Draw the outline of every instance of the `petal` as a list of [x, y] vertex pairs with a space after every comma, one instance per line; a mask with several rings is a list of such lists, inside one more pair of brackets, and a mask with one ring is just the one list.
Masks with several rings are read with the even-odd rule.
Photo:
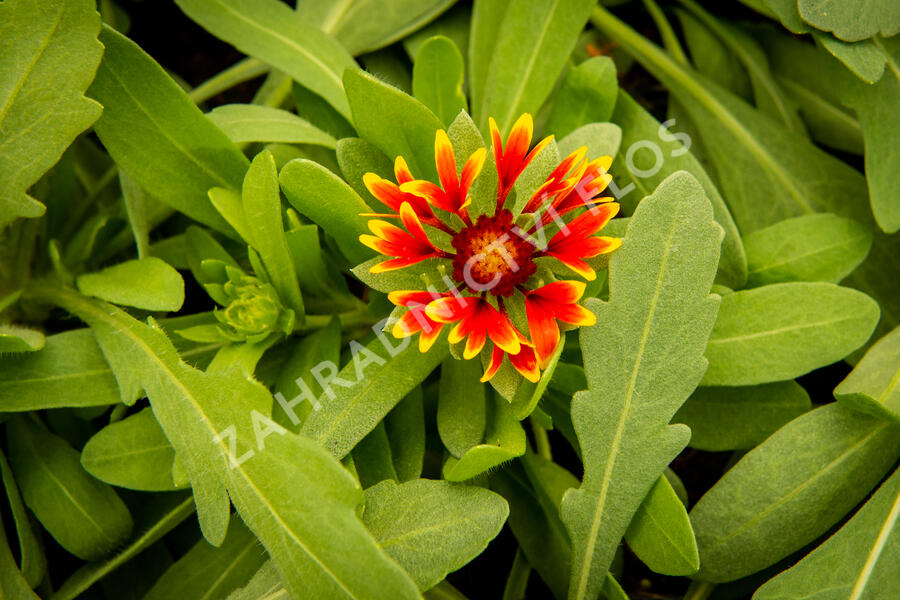
[[391, 331], [393, 336], [398, 339], [410, 336], [423, 329], [422, 324], [411, 309], [403, 315], [401, 317], [394, 325]]
[[437, 256], [437, 254], [433, 254], [429, 255], [424, 255], [413, 257], [404, 257], [391, 259], [370, 267], [370, 273], [375, 274], [388, 271], [400, 269], [410, 266], [428, 258]]
[[501, 348], [495, 345], [493, 349], [489, 365], [488, 366], [480, 380], [483, 383], [489, 381], [494, 376], [501, 366], [503, 358], [505, 354]]
[[493, 117], [489, 117], [489, 125], [492, 141], [492, 148], [495, 159], [495, 163], [502, 180], [502, 168], [503, 146], [502, 139], [498, 128], [496, 122]]
[[402, 184], [414, 179], [405, 160], [402, 156], [397, 156], [395, 160], [394, 169], [395, 177], [398, 184]]
[[467, 195], [469, 189], [474, 180], [481, 172], [486, 156], [487, 148], [480, 148], [471, 155], [463, 167], [459, 187], [461, 196]]
[[532, 116], [528, 113], [523, 113], [515, 122], [507, 138], [506, 146], [504, 149], [504, 155], [512, 162], [517, 162], [521, 161], [528, 151], [531, 141], [533, 133], [533, 121]]
[[450, 295], [431, 301], [426, 308], [426, 315], [431, 319], [440, 323], [453, 323], [463, 318], [473, 311], [472, 309], [475, 304], [471, 299], [462, 296]]
[[491, 340], [505, 351], [514, 354], [520, 352], [521, 344], [517, 335], [517, 331], [506, 316], [502, 314], [491, 307], [491, 311], [485, 311], [486, 316], [485, 321], [486, 330]]
[[445, 192], [450, 193], [456, 191], [459, 187], [459, 181], [453, 148], [446, 131], [442, 129], [437, 131], [435, 138], [435, 161], [440, 181]]
[[485, 328], [475, 326], [468, 336], [463, 354], [464, 359], [468, 360], [474, 357], [480, 353], [485, 344], [487, 336], [487, 332]]
[[586, 308], [578, 304], [568, 304], [557, 307], [555, 314], [556, 318], [566, 323], [576, 326], [593, 326], [596, 322], [596, 315]]
[[559, 343], [560, 337], [559, 328], [553, 315], [546, 305], [539, 298], [529, 297], [525, 302], [527, 316], [530, 334], [535, 346], [535, 352], [542, 362], [551, 356]]
[[408, 202], [404, 202], [400, 207], [400, 216], [403, 224], [411, 235], [422, 244], [433, 247], [418, 217], [413, 208]]
[[423, 307], [437, 298], [441, 297], [441, 294], [422, 290], [397, 290], [389, 293], [388, 296], [389, 301], [398, 306], [407, 306], [414, 305]]
[[448, 338], [448, 342], [452, 344], [458, 343], [464, 339], [467, 333], [464, 333], [463, 322], [461, 321], [454, 326], [451, 330]]
[[546, 254], [557, 259], [566, 266], [588, 281], [592, 281], [596, 279], [596, 274], [593, 268], [584, 261], [579, 258], [566, 255], [559, 255], [545, 250], [545, 254]]
[[568, 280], [566, 281], [556, 281], [529, 292], [528, 296], [538, 296], [554, 303], [565, 304], [571, 304], [579, 301], [583, 294], [586, 288], [586, 284], [582, 282]]
[[418, 344], [420, 352], [425, 353], [431, 348], [441, 332], [443, 325], [435, 323], [430, 331], [424, 329], [420, 335]]
[[514, 368], [527, 379], [533, 383], [537, 383], [541, 376], [537, 359], [534, 351], [527, 346], [523, 346], [520, 352], [515, 355], [510, 355], [510, 360]]

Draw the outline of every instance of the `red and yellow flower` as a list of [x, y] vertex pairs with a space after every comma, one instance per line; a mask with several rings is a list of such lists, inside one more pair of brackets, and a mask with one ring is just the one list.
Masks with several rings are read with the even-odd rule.
[[[407, 309], [393, 326], [392, 334], [399, 338], [419, 334], [419, 349], [424, 352], [432, 346], [445, 325], [451, 326], [448, 337], [450, 344], [462, 344], [462, 358], [469, 359], [484, 353], [486, 368], [482, 381], [488, 381], [499, 369], [505, 359], [529, 381], [538, 381], [561, 341], [560, 323], [576, 327], [593, 325], [595, 315], [579, 304], [587, 286], [581, 280], [556, 280], [554, 273], [572, 272], [589, 282], [597, 277], [588, 260], [616, 249], [622, 242], [618, 238], [596, 235], [619, 211], [612, 197], [600, 197], [611, 179], [608, 172], [612, 159], [608, 156], [587, 160], [585, 148], [580, 148], [563, 159], [525, 203], [514, 201], [516, 180], [532, 160], [553, 140], [549, 136], [531, 147], [533, 128], [531, 116], [525, 113], [516, 121], [504, 144], [497, 125], [490, 119], [492, 149], [497, 171], [497, 189], [492, 214], [472, 214], [471, 186], [482, 173], [487, 149], [475, 150], [458, 173], [453, 147], [445, 131], [436, 132], [435, 155], [439, 184], [414, 178], [402, 156], [395, 159], [395, 183], [369, 172], [363, 179], [369, 191], [393, 212], [367, 215], [372, 235], [360, 235], [361, 242], [388, 258], [370, 268], [375, 273], [407, 268], [429, 258], [444, 263], [443, 290], [395, 290], [387, 296], [394, 305]], [[524, 303], [524, 322], [515, 323], [508, 308], [512, 302]], [[538, 258], [557, 260], [561, 267], [539, 267]], [[524, 205], [521, 214], [515, 214], [511, 205]]]

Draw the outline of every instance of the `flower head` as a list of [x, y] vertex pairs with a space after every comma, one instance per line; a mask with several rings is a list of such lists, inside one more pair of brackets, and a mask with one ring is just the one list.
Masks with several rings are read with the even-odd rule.
[[[595, 316], [579, 304], [587, 285], [578, 280], [556, 280], [553, 273], [569, 271], [589, 281], [597, 277], [588, 260], [617, 249], [621, 239], [596, 235], [616, 214], [619, 208], [612, 198], [599, 196], [611, 179], [607, 172], [612, 160], [609, 156], [587, 160], [585, 147], [576, 150], [562, 160], [525, 203], [511, 202], [519, 175], [553, 139], [545, 138], [531, 148], [533, 129], [531, 115], [521, 115], [504, 143], [496, 123], [490, 119], [492, 146], [498, 182], [493, 214], [472, 214], [471, 187], [482, 172], [487, 150], [482, 147], [467, 158], [459, 172], [449, 136], [441, 129], [435, 137], [435, 158], [439, 183], [415, 179], [401, 156], [395, 160], [395, 183], [368, 172], [363, 179], [370, 192], [393, 212], [370, 215], [369, 227], [374, 235], [360, 235], [360, 241], [388, 258], [370, 268], [373, 273], [406, 268], [429, 258], [444, 263], [446, 287], [442, 290], [399, 290], [389, 293], [389, 301], [406, 310], [391, 329], [397, 338], [419, 334], [419, 349], [424, 352], [432, 346], [445, 326], [450, 326], [448, 341], [461, 346], [464, 360], [485, 353], [486, 368], [482, 382], [492, 378], [507, 357], [512, 367], [530, 381], [537, 381], [559, 345], [561, 337], [560, 323], [575, 327], [593, 325]], [[516, 322], [507, 307], [511, 301], [525, 306], [524, 315]], [[559, 266], [539, 266], [538, 258], [555, 259]], [[521, 214], [515, 214], [509, 205], [524, 204]], [[544, 229], [553, 231], [548, 242]]]

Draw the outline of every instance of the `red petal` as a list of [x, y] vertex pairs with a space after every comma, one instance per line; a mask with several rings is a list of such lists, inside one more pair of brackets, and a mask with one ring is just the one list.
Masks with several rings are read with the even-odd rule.
[[495, 345], [493, 349], [490, 362], [488, 366], [480, 380], [482, 382], [487, 382], [494, 376], [501, 366], [503, 358], [505, 354], [502, 349]]
[[451, 194], [459, 188], [459, 181], [453, 148], [448, 136], [446, 132], [442, 129], [437, 131], [435, 138], [435, 161], [440, 181], [443, 188], [447, 194]]
[[510, 360], [514, 368], [527, 379], [533, 383], [537, 383], [540, 379], [540, 371], [535, 353], [529, 346], [523, 346], [518, 354], [510, 355]]
[[405, 160], [402, 156], [397, 156], [395, 160], [394, 169], [395, 177], [398, 184], [402, 184], [414, 179]]
[[535, 346], [536, 353], [542, 362], [552, 355], [558, 345], [560, 337], [559, 328], [553, 315], [544, 302], [536, 297], [526, 297], [525, 304], [530, 334]]
[[579, 301], [585, 290], [587, 284], [576, 281], [558, 281], [543, 286], [530, 292], [528, 296], [536, 296], [554, 303], [565, 304], [571, 304]]

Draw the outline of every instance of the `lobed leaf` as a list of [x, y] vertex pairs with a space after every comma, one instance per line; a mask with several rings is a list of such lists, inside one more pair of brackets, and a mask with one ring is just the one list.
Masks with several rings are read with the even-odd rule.
[[46, 207], [27, 192], [32, 185], [59, 160], [65, 149], [100, 116], [102, 106], [83, 95], [95, 74], [103, 49], [97, 38], [101, 21], [91, 0], [56, 0], [36, 3], [23, 0], [10, 0], [0, 5], [0, 191], [0, 229], [19, 217], [34, 218], [44, 214]]
[[641, 202], [631, 220], [623, 244], [610, 261], [610, 301], [589, 301], [588, 306], [597, 316], [597, 325], [580, 331], [581, 346], [585, 360], [588, 389], [573, 396], [571, 414], [583, 456], [585, 475], [580, 488], [566, 492], [560, 511], [573, 543], [573, 566], [570, 577], [569, 599], [594, 598], [600, 591], [618, 545], [642, 500], [666, 466], [688, 442], [689, 430], [683, 426], [668, 426], [669, 420], [699, 382], [707, 365], [702, 353], [715, 319], [718, 298], [708, 296], [719, 257], [722, 230], [713, 222], [713, 212], [700, 184], [688, 173], [677, 173], [661, 184], [654, 194]]

